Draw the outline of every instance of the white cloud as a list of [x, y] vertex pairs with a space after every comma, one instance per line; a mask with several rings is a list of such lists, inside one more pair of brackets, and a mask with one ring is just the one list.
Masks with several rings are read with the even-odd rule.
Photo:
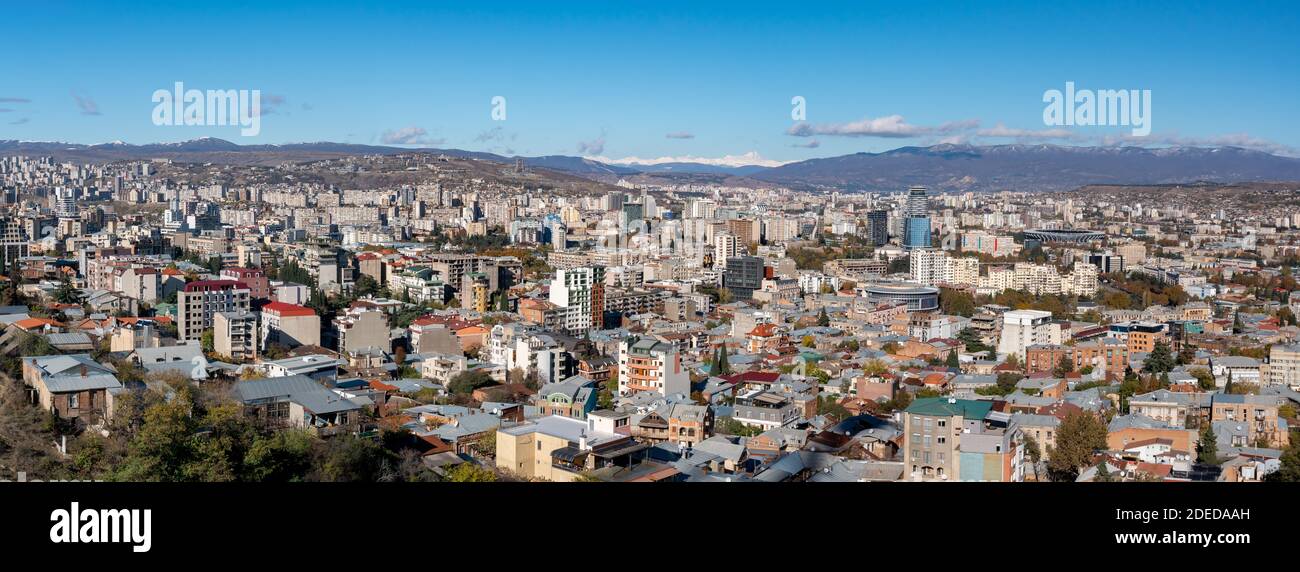
[[605, 145], [605, 136], [603, 132], [598, 138], [588, 141], [580, 141], [577, 146], [578, 153], [584, 155], [598, 155], [603, 153]]
[[877, 118], [867, 118], [857, 121], [845, 123], [813, 124], [802, 122], [796, 124], [787, 129], [786, 134], [801, 137], [808, 137], [816, 135], [854, 137], [911, 138], [934, 134], [941, 134], [957, 132], [973, 129], [979, 126], [979, 121], [973, 119], [949, 122], [936, 127], [915, 125], [907, 123], [902, 115], [896, 114]]
[[381, 136], [381, 142], [385, 144], [396, 145], [435, 145], [443, 143], [443, 139], [434, 139], [427, 137], [427, 131], [421, 127], [413, 126], [409, 126], [401, 129], [385, 131]]
[[78, 107], [83, 115], [101, 115], [96, 103], [93, 99], [88, 96], [78, 95], [75, 91], [72, 95]]
[[1038, 130], [1010, 128], [999, 122], [995, 127], [976, 131], [976, 135], [983, 137], [992, 137], [1013, 138], [1023, 140], [1040, 140], [1061, 139], [1078, 140], [1082, 137], [1069, 129], [1060, 128]]

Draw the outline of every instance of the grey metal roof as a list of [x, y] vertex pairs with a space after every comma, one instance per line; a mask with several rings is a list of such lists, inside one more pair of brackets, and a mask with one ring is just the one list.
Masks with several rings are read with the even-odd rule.
[[61, 393], [82, 391], [98, 389], [113, 389], [122, 387], [116, 376], [109, 374], [93, 374], [85, 376], [73, 375], [57, 375], [44, 377], [43, 381], [47, 390], [52, 393]]
[[284, 400], [296, 403], [313, 413], [320, 414], [359, 409], [368, 398], [349, 399], [325, 388], [310, 377], [299, 375], [238, 382], [234, 389], [237, 396], [243, 402], [270, 400], [276, 401]]

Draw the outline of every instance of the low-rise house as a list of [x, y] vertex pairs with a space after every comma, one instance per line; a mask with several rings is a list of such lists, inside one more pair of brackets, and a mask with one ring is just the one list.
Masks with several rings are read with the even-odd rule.
[[538, 408], [541, 415], [557, 415], [579, 419], [585, 419], [588, 414], [595, 410], [597, 404], [598, 388], [595, 381], [581, 376], [572, 376], [562, 381], [543, 385], [533, 399], [534, 403]]
[[259, 418], [282, 422], [291, 427], [306, 429], [322, 437], [360, 431], [363, 411], [374, 403], [370, 399], [362, 397], [349, 398], [325, 388], [313, 378], [303, 375], [289, 375], [285, 376], [238, 382], [234, 387], [234, 394], [249, 414]]
[[23, 382], [36, 393], [39, 406], [63, 419], [75, 419], [90, 424], [99, 423], [111, 414], [111, 394], [122, 388], [113, 368], [97, 362], [87, 354], [22, 357]]
[[632, 466], [648, 447], [628, 435], [596, 429], [597, 417], [584, 420], [552, 415], [540, 418], [532, 422], [498, 430], [496, 440], [496, 467], [524, 478], [535, 478], [564, 482], [576, 480], [584, 474], [614, 466]]

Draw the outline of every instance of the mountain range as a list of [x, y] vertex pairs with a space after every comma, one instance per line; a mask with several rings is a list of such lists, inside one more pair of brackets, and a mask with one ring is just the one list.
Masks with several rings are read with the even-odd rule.
[[1300, 181], [1300, 159], [1235, 147], [1084, 147], [1049, 145], [1002, 145], [986, 146], [943, 144], [926, 147], [905, 147], [878, 153], [861, 153], [801, 161], [770, 168], [755, 166], [727, 167], [697, 163], [611, 164], [580, 157], [557, 155], [515, 158], [491, 153], [453, 149], [413, 148], [325, 142], [272, 145], [240, 145], [214, 137], [181, 142], [138, 145], [117, 142], [97, 145], [0, 140], [0, 156], [23, 155], [89, 162], [166, 158], [180, 161], [245, 164], [275, 164], [288, 161], [307, 161], [366, 154], [437, 153], [455, 157], [510, 163], [520, 160], [528, 167], [545, 169], [608, 182], [624, 177], [643, 175], [670, 182], [674, 176], [710, 175], [721, 181], [742, 185], [780, 185], [804, 190], [897, 191], [916, 184], [947, 191], [1041, 191], [1068, 190], [1091, 184], [1176, 184], [1202, 182]]

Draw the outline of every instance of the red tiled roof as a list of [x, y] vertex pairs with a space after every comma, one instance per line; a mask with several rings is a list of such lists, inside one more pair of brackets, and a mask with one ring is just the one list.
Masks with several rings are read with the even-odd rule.
[[277, 314], [283, 317], [288, 316], [306, 316], [315, 315], [316, 312], [310, 308], [294, 304], [276, 301], [265, 304], [262, 308], [263, 313], [269, 311]]

